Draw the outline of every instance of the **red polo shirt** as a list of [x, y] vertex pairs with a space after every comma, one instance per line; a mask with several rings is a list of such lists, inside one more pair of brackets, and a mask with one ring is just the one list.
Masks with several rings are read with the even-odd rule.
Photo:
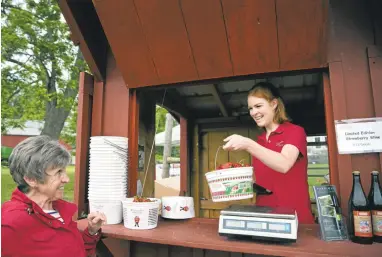
[[275, 207], [279, 206], [292, 208], [296, 210], [299, 222], [305, 224], [314, 223], [311, 209], [307, 176], [307, 144], [305, 132], [303, 128], [288, 122], [284, 122], [273, 132], [272, 132], [267, 141], [265, 132], [258, 137], [257, 143], [269, 149], [280, 153], [284, 145], [289, 144], [295, 146], [300, 152], [300, 156], [290, 170], [284, 174], [276, 171], [270, 168], [254, 157], [252, 161], [256, 183], [272, 191], [273, 195], [263, 195], [257, 196], [256, 204], [260, 206], [268, 206]]

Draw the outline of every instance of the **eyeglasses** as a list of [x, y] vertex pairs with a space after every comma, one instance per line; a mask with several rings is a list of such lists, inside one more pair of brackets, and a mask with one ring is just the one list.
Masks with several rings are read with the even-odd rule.
[[68, 175], [67, 174], [67, 173], [65, 169], [60, 169], [58, 170], [53, 171], [55, 172], [49, 171], [53, 174], [50, 174], [46, 172], [45, 173], [46, 175], [56, 177], [61, 178]]

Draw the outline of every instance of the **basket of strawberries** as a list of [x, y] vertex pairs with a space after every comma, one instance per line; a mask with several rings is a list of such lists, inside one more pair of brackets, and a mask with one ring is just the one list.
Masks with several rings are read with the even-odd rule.
[[152, 229], [157, 227], [158, 219], [158, 214], [159, 208], [161, 201], [160, 199], [152, 198], [148, 198], [140, 196], [135, 196], [133, 197], [124, 199], [122, 202], [123, 208], [123, 218], [124, 226], [129, 229], [135, 229], [139, 230]]
[[253, 189], [253, 167], [247, 164], [244, 164], [242, 161], [237, 163], [229, 162], [221, 164], [216, 168], [216, 160], [215, 163], [215, 170], [205, 174], [209, 187], [213, 203], [214, 202], [219, 202], [235, 200], [239, 200], [251, 198], [254, 196]]

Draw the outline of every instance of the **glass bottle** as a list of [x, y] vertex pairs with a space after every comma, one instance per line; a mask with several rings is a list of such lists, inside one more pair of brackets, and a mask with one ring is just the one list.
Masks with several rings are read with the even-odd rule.
[[382, 243], [382, 192], [379, 180], [379, 172], [377, 171], [372, 171], [371, 174], [371, 187], [368, 195], [368, 199], [372, 217], [373, 240], [375, 242], [377, 242]]
[[348, 204], [348, 216], [349, 220], [348, 229], [350, 240], [356, 243], [363, 244], [372, 244], [373, 242], [372, 226], [371, 219], [371, 214], [369, 204], [363, 190], [360, 178], [360, 171], [353, 171], [353, 185], [351, 193]]

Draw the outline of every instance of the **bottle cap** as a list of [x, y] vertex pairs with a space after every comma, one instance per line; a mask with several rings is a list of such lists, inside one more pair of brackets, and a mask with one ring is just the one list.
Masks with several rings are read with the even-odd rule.
[[360, 171], [353, 171], [352, 173], [355, 175], [360, 175]]
[[373, 175], [378, 175], [379, 173], [380, 172], [375, 170], [371, 172]]

